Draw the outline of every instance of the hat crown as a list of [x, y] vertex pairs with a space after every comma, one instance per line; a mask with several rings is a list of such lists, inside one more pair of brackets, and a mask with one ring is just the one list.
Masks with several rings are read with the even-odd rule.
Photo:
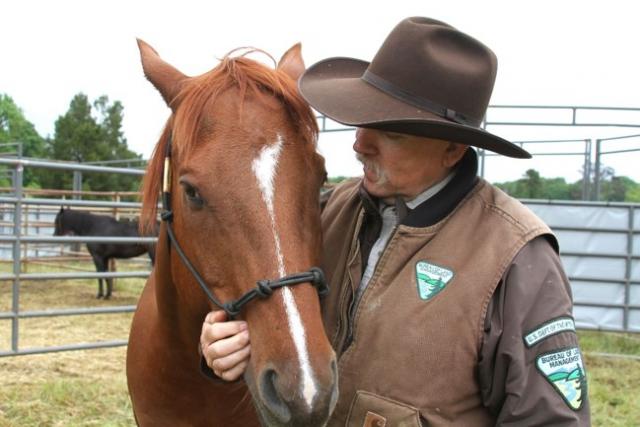
[[404, 100], [429, 110], [429, 104], [455, 111], [471, 126], [479, 126], [486, 112], [496, 78], [497, 64], [497, 57], [487, 46], [447, 24], [430, 18], [412, 17], [401, 21], [389, 35], [368, 67], [367, 72], [377, 80], [383, 82], [389, 95], [401, 97], [404, 93], [409, 99]]
[[430, 18], [412, 17], [402, 21], [393, 29], [371, 62], [345, 57], [328, 58], [313, 65], [299, 79], [299, 88], [302, 95], [317, 111], [340, 123], [351, 126], [365, 127], [470, 145], [515, 158], [531, 158], [530, 154], [521, 147], [486, 131], [481, 126], [488, 106], [496, 77], [497, 59], [494, 53], [482, 43], [447, 24]]

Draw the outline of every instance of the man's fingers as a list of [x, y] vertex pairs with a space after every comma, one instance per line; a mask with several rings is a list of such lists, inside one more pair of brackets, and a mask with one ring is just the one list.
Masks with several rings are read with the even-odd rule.
[[248, 364], [248, 360], [247, 360], [237, 365], [233, 368], [229, 370], [222, 372], [216, 373], [216, 375], [226, 381], [234, 381], [241, 377], [244, 373]]
[[237, 335], [239, 333], [247, 330], [247, 324], [243, 321], [232, 321], [224, 322], [224, 321], [209, 323], [206, 320], [203, 324], [201, 336], [201, 343], [203, 346], [208, 345], [216, 341]]
[[205, 323], [210, 324], [212, 324], [218, 322], [223, 322], [228, 319], [227, 318], [226, 312], [223, 310], [216, 310], [218, 311], [213, 311], [209, 312], [205, 318]]
[[249, 332], [245, 330], [226, 338], [208, 342], [211, 343], [203, 348], [203, 354], [212, 360], [220, 358], [226, 357], [246, 347], [249, 343]]
[[219, 376], [224, 372], [232, 370], [239, 365], [246, 364], [248, 360], [250, 352], [250, 346], [248, 345], [241, 349], [227, 356], [215, 359], [213, 359], [210, 368]]
[[243, 321], [225, 321], [227, 317], [225, 311], [211, 311], [205, 318], [202, 328], [200, 343], [202, 354], [207, 364], [217, 376], [227, 381], [233, 381], [243, 375], [247, 367], [250, 354], [250, 339], [247, 324]]

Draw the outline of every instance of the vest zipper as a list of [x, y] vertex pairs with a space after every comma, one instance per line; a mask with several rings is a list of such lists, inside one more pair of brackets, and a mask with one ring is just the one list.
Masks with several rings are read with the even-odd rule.
[[373, 273], [369, 282], [356, 302], [355, 296], [351, 301], [347, 315], [348, 320], [347, 325], [347, 335], [342, 347], [342, 353], [346, 352], [353, 341], [355, 330], [355, 319], [361, 302], [364, 298], [370, 287], [380, 264], [387, 255], [387, 249], [389, 245], [395, 237], [399, 226], [395, 225], [390, 236], [374, 269]]
[[[349, 325], [349, 314], [354, 303], [355, 295], [353, 288], [354, 279], [351, 273], [351, 267], [360, 252], [360, 243], [358, 238], [359, 232], [354, 233], [354, 239], [351, 245], [354, 249], [352, 255], [347, 261], [345, 267], [348, 279], [348, 283], [342, 283], [342, 292], [340, 297], [339, 314], [337, 329], [336, 339], [333, 346], [341, 354], [343, 349], [346, 349], [345, 343], [348, 338], [350, 328]], [[361, 217], [356, 226], [357, 231], [361, 226]], [[349, 305], [345, 311], [345, 305]]]

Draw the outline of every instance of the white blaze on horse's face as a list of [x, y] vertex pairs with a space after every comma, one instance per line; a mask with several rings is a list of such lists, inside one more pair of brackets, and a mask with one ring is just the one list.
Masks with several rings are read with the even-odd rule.
[[[262, 148], [257, 158], [253, 160], [252, 167], [257, 180], [270, 217], [275, 243], [275, 249], [280, 277], [284, 277], [286, 274], [279, 236], [276, 229], [275, 212], [273, 203], [275, 190], [274, 185], [274, 179], [283, 143], [282, 137], [278, 133], [276, 141], [273, 145]], [[311, 409], [313, 400], [317, 392], [306, 343], [306, 335], [296, 303], [291, 290], [287, 287], [283, 287], [282, 292], [289, 325], [294, 343], [297, 350], [303, 375], [302, 380], [302, 392], [307, 404]]]

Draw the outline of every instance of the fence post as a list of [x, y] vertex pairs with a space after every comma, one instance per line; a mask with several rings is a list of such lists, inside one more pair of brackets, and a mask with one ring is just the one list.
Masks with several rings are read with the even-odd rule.
[[13, 232], [15, 239], [13, 246], [13, 271], [14, 277], [12, 287], [12, 327], [11, 348], [13, 352], [18, 352], [19, 325], [19, 298], [20, 284], [21, 262], [21, 246], [20, 239], [22, 232], [22, 225], [21, 221], [22, 213], [23, 181], [23, 174], [24, 168], [21, 162], [16, 165], [14, 176], [14, 190], [16, 201], [14, 209], [14, 227]]
[[[35, 233], [40, 236], [40, 221], [41, 217], [40, 213], [41, 207], [37, 207], [36, 209], [35, 216], [35, 220], [36, 224], [35, 229]], [[40, 246], [36, 245], [35, 254], [35, 259], [39, 258], [39, 247]], [[28, 234], [28, 229], [27, 232]]]
[[[25, 234], [29, 234], [29, 228], [30, 224], [29, 217], [29, 206], [25, 205], [23, 209], [24, 218], [23, 225], [25, 230]], [[24, 242], [24, 245], [21, 245], [22, 249], [22, 257], [24, 261], [24, 265], [25, 273], [28, 272], [28, 244]]]
[[[82, 191], [82, 171], [73, 170], [73, 194], [72, 198], [75, 200], [79, 200], [82, 199], [81, 191]], [[78, 243], [74, 243], [71, 247], [73, 252], [80, 252], [82, 246]]]
[[623, 322], [623, 329], [628, 332], [629, 329], [629, 306], [631, 303], [631, 283], [633, 254], [634, 250], [633, 246], [634, 234], [634, 216], [635, 214], [633, 204], [628, 209], [628, 214], [629, 216], [628, 221], [627, 244], [627, 252], [625, 262], [625, 294], [624, 299]]
[[584, 139], [585, 147], [584, 161], [583, 172], [583, 178], [582, 200], [586, 201], [590, 200], [590, 187], [591, 165], [591, 139]]
[[599, 201], [600, 195], [600, 173], [601, 165], [600, 161], [601, 151], [601, 139], [596, 139], [595, 167], [594, 176], [594, 196], [593, 200]]

